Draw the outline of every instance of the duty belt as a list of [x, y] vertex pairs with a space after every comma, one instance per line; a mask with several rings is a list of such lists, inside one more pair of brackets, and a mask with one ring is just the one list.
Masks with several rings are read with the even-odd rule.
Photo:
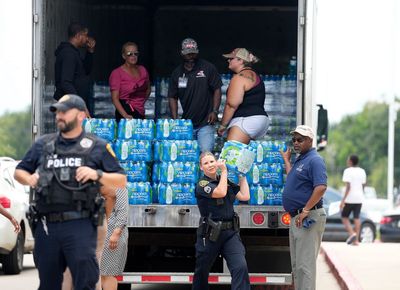
[[[294, 211], [290, 211], [289, 213], [291, 217], [294, 217], [302, 212], [303, 208], [295, 210]], [[316, 205], [309, 210], [313, 210], [318, 209], [324, 207], [321, 205]]]
[[66, 212], [49, 213], [41, 215], [45, 217], [46, 217], [47, 222], [61, 222], [79, 219], [88, 218], [91, 216], [89, 211], [80, 211], [82, 212], [74, 211], [64, 211]]
[[233, 221], [223, 221], [221, 226], [221, 230], [228, 230], [233, 228]]

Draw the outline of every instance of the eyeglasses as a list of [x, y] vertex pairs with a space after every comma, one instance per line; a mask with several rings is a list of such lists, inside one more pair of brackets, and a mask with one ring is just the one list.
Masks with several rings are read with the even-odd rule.
[[299, 143], [305, 142], [303, 141], [306, 139], [299, 137], [297, 138], [293, 137], [292, 139], [292, 143], [298, 142]]
[[125, 55], [129, 57], [134, 55], [135, 56], [139, 56], [139, 52], [134, 52], [130, 51], [126, 53], [127, 54]]

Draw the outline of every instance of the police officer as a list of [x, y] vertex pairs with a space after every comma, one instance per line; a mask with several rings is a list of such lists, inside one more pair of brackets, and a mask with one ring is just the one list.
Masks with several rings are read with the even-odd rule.
[[50, 111], [55, 112], [58, 133], [45, 135], [36, 141], [18, 165], [15, 174], [16, 180], [35, 189], [34, 201], [37, 213], [36, 218], [38, 222], [34, 233], [35, 243], [34, 260], [39, 272], [40, 283], [39, 290], [50, 290], [61, 289], [64, 269], [68, 266], [71, 270], [75, 290], [84, 289], [94, 289], [99, 277], [99, 271], [95, 253], [97, 232], [97, 226], [98, 212], [102, 205], [99, 190], [100, 184], [116, 187], [124, 187], [126, 183], [126, 177], [116, 158], [109, 144], [94, 135], [85, 133], [82, 127], [82, 123], [85, 118], [86, 105], [82, 98], [76, 95], [64, 95], [58, 102], [50, 106]]
[[[242, 290], [246, 290], [250, 289], [250, 285], [246, 260], [245, 259], [245, 249], [240, 239], [239, 232], [239, 222], [238, 217], [234, 210], [233, 204], [235, 200], [246, 201], [250, 199], [249, 188], [246, 178], [242, 177], [238, 185], [231, 182], [227, 179], [227, 168], [225, 164], [225, 160], [216, 160], [213, 154], [209, 152], [205, 152], [200, 155], [200, 168], [204, 173], [204, 177], [200, 179], [196, 187], [196, 196], [199, 209], [201, 216], [200, 225], [197, 231], [196, 252], [196, 263], [192, 290], [204, 290], [209, 289], [208, 284], [208, 280], [209, 272], [217, 256], [221, 254], [226, 261], [232, 277], [231, 289]], [[222, 172], [217, 176], [217, 168]]]

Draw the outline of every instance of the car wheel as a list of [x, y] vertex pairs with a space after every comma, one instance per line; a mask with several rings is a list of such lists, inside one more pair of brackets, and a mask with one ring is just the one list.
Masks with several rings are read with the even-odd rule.
[[370, 243], [374, 242], [376, 233], [375, 231], [375, 227], [373, 224], [367, 223], [365, 223], [361, 225], [360, 234], [360, 241], [363, 243]]
[[18, 233], [18, 234], [15, 247], [14, 248], [8, 255], [4, 255], [3, 258], [3, 270], [5, 274], [18, 274], [22, 271], [23, 267], [24, 247], [24, 234], [22, 230]]

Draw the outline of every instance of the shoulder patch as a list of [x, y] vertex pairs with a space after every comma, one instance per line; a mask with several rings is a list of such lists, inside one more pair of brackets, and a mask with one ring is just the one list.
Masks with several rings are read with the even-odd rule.
[[209, 185], [209, 181], [205, 180], [201, 180], [200, 182], [199, 180], [199, 184], [201, 187], [205, 187], [208, 183]]
[[211, 188], [210, 186], [206, 186], [205, 185], [204, 190], [208, 195], [210, 193], [212, 189]]
[[80, 145], [84, 148], [89, 148], [93, 145], [93, 141], [91, 139], [84, 137], [86, 138], [84, 138], [80, 141]]
[[106, 148], [109, 153], [115, 158], [116, 158], [116, 155], [113, 150], [111, 146], [111, 144], [107, 143]]

